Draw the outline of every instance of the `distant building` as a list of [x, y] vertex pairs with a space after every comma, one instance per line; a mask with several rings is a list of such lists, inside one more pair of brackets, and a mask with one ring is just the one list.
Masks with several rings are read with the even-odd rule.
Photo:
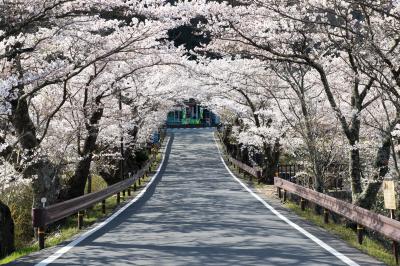
[[193, 99], [184, 102], [184, 104], [180, 106], [177, 106], [177, 109], [168, 113], [167, 122], [166, 121], [167, 127], [210, 127], [218, 125], [220, 122], [219, 117], [215, 114], [199, 104]]

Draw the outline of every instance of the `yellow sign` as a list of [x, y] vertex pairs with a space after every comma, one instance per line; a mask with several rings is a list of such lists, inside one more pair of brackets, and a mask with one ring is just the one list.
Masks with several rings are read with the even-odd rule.
[[386, 180], [385, 180], [383, 184], [384, 197], [384, 201], [385, 209], [392, 209], [392, 210], [396, 209], [396, 203], [395, 186], [394, 181]]

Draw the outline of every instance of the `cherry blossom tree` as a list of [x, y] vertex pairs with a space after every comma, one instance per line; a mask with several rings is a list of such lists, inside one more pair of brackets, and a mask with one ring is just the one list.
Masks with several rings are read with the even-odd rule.
[[[353, 201], [363, 207], [370, 208], [373, 202], [386, 170], [388, 153], [386, 148], [376, 150], [377, 158], [375, 166], [379, 173], [371, 179], [363, 179], [363, 169], [359, 145], [363, 131], [361, 120], [362, 115], [368, 112], [367, 108], [379, 98], [382, 87], [375, 76], [365, 71], [363, 60], [365, 54], [370, 52], [368, 40], [373, 34], [367, 30], [372, 20], [365, 19], [361, 12], [364, 8], [376, 21], [380, 21], [382, 13], [384, 18], [395, 24], [398, 11], [398, 4], [394, 3], [379, 13], [373, 3], [369, 2], [365, 5], [350, 1], [304, 1], [300, 2], [284, 1], [243, 1], [243, 4], [233, 7], [225, 3], [208, 3], [198, 2], [196, 7], [186, 15], [207, 14], [208, 23], [203, 26], [205, 31], [211, 32], [212, 42], [205, 48], [224, 56], [229, 57], [238, 55], [265, 61], [272, 61], [309, 66], [318, 73], [320, 83], [325, 93], [326, 99], [341, 125], [342, 131], [348, 142], [350, 158], [349, 165], [353, 196]], [[382, 147], [388, 147], [384, 136], [380, 141]], [[389, 131], [396, 123], [395, 116], [388, 127]], [[394, 40], [393, 45], [395, 51], [397, 46]], [[345, 100], [347, 96], [349, 101]]]
[[[303, 156], [310, 166], [314, 190], [324, 192], [328, 168], [339, 160], [348, 164], [353, 203], [372, 209], [384, 178], [399, 175], [400, 126], [399, 1], [308, 0], [302, 1], [280, 0], [206, 1], [202, 0], [170, 3], [159, 0], [148, 1], [128, 0], [33, 0], [27, 1], [10, 0], [0, 3], [0, 168], [0, 193], [18, 188], [18, 183], [31, 184], [33, 189], [33, 207], [41, 206], [40, 199], [46, 196], [49, 204], [82, 195], [89, 175], [94, 173], [102, 175], [109, 185], [137, 170], [136, 153], [145, 149], [152, 133], [162, 125], [169, 110], [187, 98], [194, 98], [222, 116], [231, 142], [235, 143], [236, 155], [252, 165], [262, 167], [265, 180], [271, 182], [283, 153]], [[0, 229], [0, 241], [4, 244], [5, 235], [12, 235], [13, 224], [7, 206], [0, 201], [0, 213], [6, 227]], [[13, 243], [7, 243], [0, 256], [13, 251]]]
[[[114, 86], [139, 69], [153, 66], [161, 63], [160, 55], [169, 53], [161, 48], [166, 45], [167, 31], [179, 24], [165, 16], [167, 12], [162, 1], [147, 2], [133, 1], [103, 1], [55, 0], [51, 1], [33, 0], [29, 5], [20, 1], [8, 1], [1, 4], [2, 11], [0, 17], [0, 58], [1, 62], [0, 87], [0, 105], [1, 127], [0, 144], [1, 166], [14, 169], [3, 172], [1, 186], [21, 180], [31, 180], [33, 189], [33, 207], [41, 206], [40, 198], [46, 197], [50, 205], [59, 199], [60, 179], [67, 161], [61, 159], [78, 137], [77, 151], [80, 155], [75, 162], [75, 172], [69, 187], [75, 187], [77, 192], [70, 193], [69, 197], [79, 195], [83, 190], [76, 187], [82, 187], [89, 169], [99, 130], [99, 123], [104, 114], [108, 115], [108, 108], [112, 114], [118, 105], [103, 105], [106, 98], [116, 99], [123, 92]], [[67, 136], [65, 140], [54, 146], [55, 140], [61, 136]], [[78, 132], [70, 129], [74, 122], [80, 125]], [[69, 134], [55, 135], [51, 133], [67, 130]], [[79, 108], [73, 112], [71, 117], [69, 108]], [[119, 64], [124, 64], [123, 69], [119, 70]]]
[[[232, 116], [231, 121], [233, 128], [233, 136], [235, 140], [240, 146], [235, 152], [235, 156], [263, 168], [264, 180], [271, 183], [276, 172], [282, 145], [282, 139], [286, 130], [282, 122], [283, 121], [271, 96], [270, 91], [277, 89], [274, 85], [274, 76], [268, 75], [264, 64], [258, 60], [238, 59], [234, 60], [226, 59], [218, 60], [204, 60], [202, 70], [198, 70], [202, 88], [203, 98], [208, 98], [208, 100], [203, 101], [214, 110], [219, 113], [228, 111]], [[248, 157], [249, 151], [253, 156]]]

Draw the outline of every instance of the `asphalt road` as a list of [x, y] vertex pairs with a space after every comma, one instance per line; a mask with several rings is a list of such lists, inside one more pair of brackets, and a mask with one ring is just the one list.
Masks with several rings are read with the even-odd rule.
[[[220, 265], [232, 266], [237, 265], [348, 265], [285, 222], [244, 189], [230, 174], [222, 162], [211, 130], [203, 129], [182, 129], [175, 130], [171, 151], [165, 162], [166, 166], [142, 199], [128, 208], [115, 219], [53, 262], [52, 265]], [[341, 241], [320, 229], [316, 228], [276, 206], [282, 214], [326, 243], [339, 251], [359, 265], [379, 265], [376, 261], [354, 249], [349, 247]], [[30, 258], [19, 261], [19, 265], [36, 264], [56, 250], [52, 249]]]

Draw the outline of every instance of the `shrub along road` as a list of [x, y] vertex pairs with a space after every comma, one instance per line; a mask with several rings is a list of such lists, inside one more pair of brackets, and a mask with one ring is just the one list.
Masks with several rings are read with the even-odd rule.
[[[286, 211], [278, 208], [280, 214], [290, 219], [295, 225], [291, 225], [284, 221], [246, 190], [228, 171], [222, 161], [211, 130], [205, 129], [176, 129], [174, 133], [171, 151], [164, 161], [166, 165], [144, 195], [142, 199], [130, 206], [116, 218], [54, 261], [53, 265], [233, 265], [379, 265], [376, 261], [320, 229], [307, 225], [305, 229], [318, 239], [312, 240], [294, 227], [298, 225], [303, 228], [302, 221]], [[17, 261], [15, 265], [34, 265], [45, 259], [57, 250], [51, 249]], [[331, 246], [323, 248], [325, 243]]]

